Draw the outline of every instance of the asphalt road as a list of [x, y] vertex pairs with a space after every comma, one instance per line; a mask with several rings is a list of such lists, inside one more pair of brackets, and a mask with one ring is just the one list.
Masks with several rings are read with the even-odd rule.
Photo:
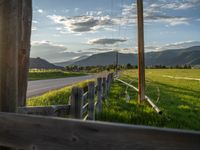
[[27, 98], [29, 98], [31, 97], [40, 95], [51, 90], [57, 89], [70, 85], [77, 83], [81, 81], [87, 80], [88, 79], [92, 79], [97, 77], [97, 75], [88, 75], [90, 76], [73, 77], [63, 78], [57, 79], [41, 80], [33, 81], [29, 81], [28, 83]]

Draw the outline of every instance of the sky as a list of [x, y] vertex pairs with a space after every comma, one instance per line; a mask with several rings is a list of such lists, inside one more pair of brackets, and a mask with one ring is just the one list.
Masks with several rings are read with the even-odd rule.
[[[75, 59], [81, 56], [111, 51], [118, 51], [124, 53], [137, 53], [137, 23], [136, 19], [137, 15], [136, 11], [136, 0], [33, 0], [33, 15], [32, 26], [31, 47], [31, 57], [40, 57], [54, 63], [57, 62], [67, 61], [71, 59]], [[188, 48], [187, 47], [200, 45], [200, 0], [144, 0], [145, 48], [145, 52], [154, 51], [160, 51], [170, 49]]]

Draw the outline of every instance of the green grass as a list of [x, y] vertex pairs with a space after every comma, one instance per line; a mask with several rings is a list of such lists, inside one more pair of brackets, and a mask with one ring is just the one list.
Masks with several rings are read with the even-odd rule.
[[[33, 97], [28, 99], [27, 102], [27, 106], [42, 106], [59, 105], [64, 105], [68, 104], [69, 100], [69, 97], [71, 93], [72, 87], [73, 86], [68, 86], [63, 88], [62, 89], [50, 91], [40, 96]], [[87, 86], [88, 82], [92, 81], [90, 80], [86, 80], [88, 81], [84, 81], [77, 84], [73, 85], [74, 86], [82, 87], [82, 88]]]
[[87, 75], [86, 73], [78, 72], [69, 72], [58, 70], [31, 70], [29, 71], [28, 80], [32, 81], [33, 80], [42, 80], [49, 79], [62, 78], [69, 77], [82, 76]]
[[[108, 102], [104, 103], [103, 112], [97, 116], [97, 120], [107, 121], [127, 123], [134, 124], [143, 125], [147, 125], [161, 127], [172, 128], [187, 129], [196, 130], [200, 130], [200, 81], [184, 80], [180, 80], [168, 78], [162, 75], [168, 75], [177, 77], [181, 77], [200, 78], [200, 70], [187, 70], [179, 69], [181, 70], [173, 69], [146, 69], [146, 93], [159, 108], [163, 111], [162, 115], [157, 114], [146, 102], [142, 104], [137, 104], [137, 93], [132, 89], [128, 88], [127, 91], [131, 98], [130, 102], [126, 102], [126, 96], [125, 92], [127, 87], [117, 81], [114, 82], [111, 89], [110, 98]], [[136, 70], [131, 70], [122, 72], [120, 78], [127, 82], [132, 82], [132, 84], [137, 87], [137, 79], [138, 79]]]

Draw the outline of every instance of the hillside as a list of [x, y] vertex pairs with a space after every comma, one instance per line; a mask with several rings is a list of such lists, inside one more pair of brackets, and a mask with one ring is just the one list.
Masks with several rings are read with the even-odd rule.
[[62, 67], [54, 65], [55, 64], [52, 64], [45, 60], [38, 57], [39, 58], [30, 58], [30, 63], [29, 68], [32, 69], [62, 69]]
[[[185, 65], [183, 64], [192, 65], [199, 65], [200, 63], [200, 46], [194, 46], [196, 47], [192, 47], [184, 49], [180, 49], [168, 50], [157, 52], [151, 52], [145, 53], [145, 63], [147, 66], [164, 65], [168, 66]], [[106, 65], [113, 64], [115, 63], [115, 59], [116, 53], [114, 52], [108, 52], [106, 53], [102, 53], [93, 55], [84, 59], [72, 63], [69, 65], [87, 66]], [[138, 54], [131, 54], [133, 53], [127, 54], [119, 53], [119, 63], [120, 65], [124, 65], [129, 63], [133, 65], [137, 65], [137, 60], [138, 62], [137, 55]]]
[[54, 63], [55, 65], [63, 67], [71, 65], [76, 62], [79, 61], [80, 61], [89, 57], [90, 56], [85, 55], [83, 56], [81, 56], [75, 59], [70, 60], [68, 61], [62, 62]]

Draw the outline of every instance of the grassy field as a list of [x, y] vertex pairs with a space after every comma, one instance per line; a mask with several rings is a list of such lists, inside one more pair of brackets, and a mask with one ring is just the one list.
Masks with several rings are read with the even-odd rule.
[[[42, 106], [59, 105], [64, 105], [68, 104], [69, 100], [69, 97], [71, 93], [72, 87], [73, 86], [69, 86], [65, 87], [61, 89], [57, 90], [53, 90], [46, 93], [40, 96], [33, 97], [28, 99], [26, 105], [29, 106]], [[88, 82], [92, 81], [91, 80], [87, 80], [85, 81], [84, 81], [80, 83], [73, 85], [74, 86], [82, 87], [82, 88], [87, 86]]]
[[[200, 70], [187, 70], [179, 69], [181, 70], [171, 69], [146, 69], [146, 93], [163, 112], [162, 116], [158, 114], [146, 103], [138, 105], [137, 102], [137, 93], [132, 89], [126, 87], [125, 85], [115, 81], [111, 89], [110, 98], [108, 102], [104, 103], [104, 107], [103, 112], [99, 115], [97, 117], [98, 120], [107, 121], [127, 123], [134, 124], [155, 126], [159, 127], [176, 128], [183, 129], [200, 130], [200, 81], [195, 80], [181, 79], [179, 77], [190, 78], [200, 78]], [[137, 70], [129, 70], [121, 73], [120, 78], [125, 81], [137, 87]], [[128, 94], [130, 97], [130, 102], [126, 101]], [[180, 79], [172, 78], [167, 76], [177, 77]]]
[[[200, 70], [188, 70], [178, 69], [180, 70], [172, 69], [146, 69], [146, 95], [150, 97], [155, 104], [163, 111], [162, 115], [157, 114], [146, 102], [139, 104], [137, 102], [137, 93], [133, 89], [127, 88], [124, 84], [114, 81], [112, 85], [111, 90], [108, 101], [103, 103], [103, 112], [96, 116], [96, 120], [116, 122], [127, 123], [132, 124], [153, 126], [170, 128], [174, 128], [196, 130], [200, 130], [200, 81], [196, 80], [200, 78]], [[41, 96], [30, 98], [27, 102], [27, 106], [37, 106], [60, 105], [67, 104], [68, 102], [71, 91], [71, 86], [57, 90], [51, 91]], [[137, 70], [129, 70], [121, 72], [120, 78], [125, 81], [137, 87]], [[87, 85], [88, 81], [80, 83], [74, 86], [84, 87]], [[130, 97], [130, 101], [128, 101], [128, 97]]]
[[87, 75], [86, 73], [76, 72], [67, 72], [59, 70], [30, 70], [29, 72], [28, 79], [29, 81], [36, 80], [52, 79], [58, 78], [73, 77], [78, 76], [82, 76]]

